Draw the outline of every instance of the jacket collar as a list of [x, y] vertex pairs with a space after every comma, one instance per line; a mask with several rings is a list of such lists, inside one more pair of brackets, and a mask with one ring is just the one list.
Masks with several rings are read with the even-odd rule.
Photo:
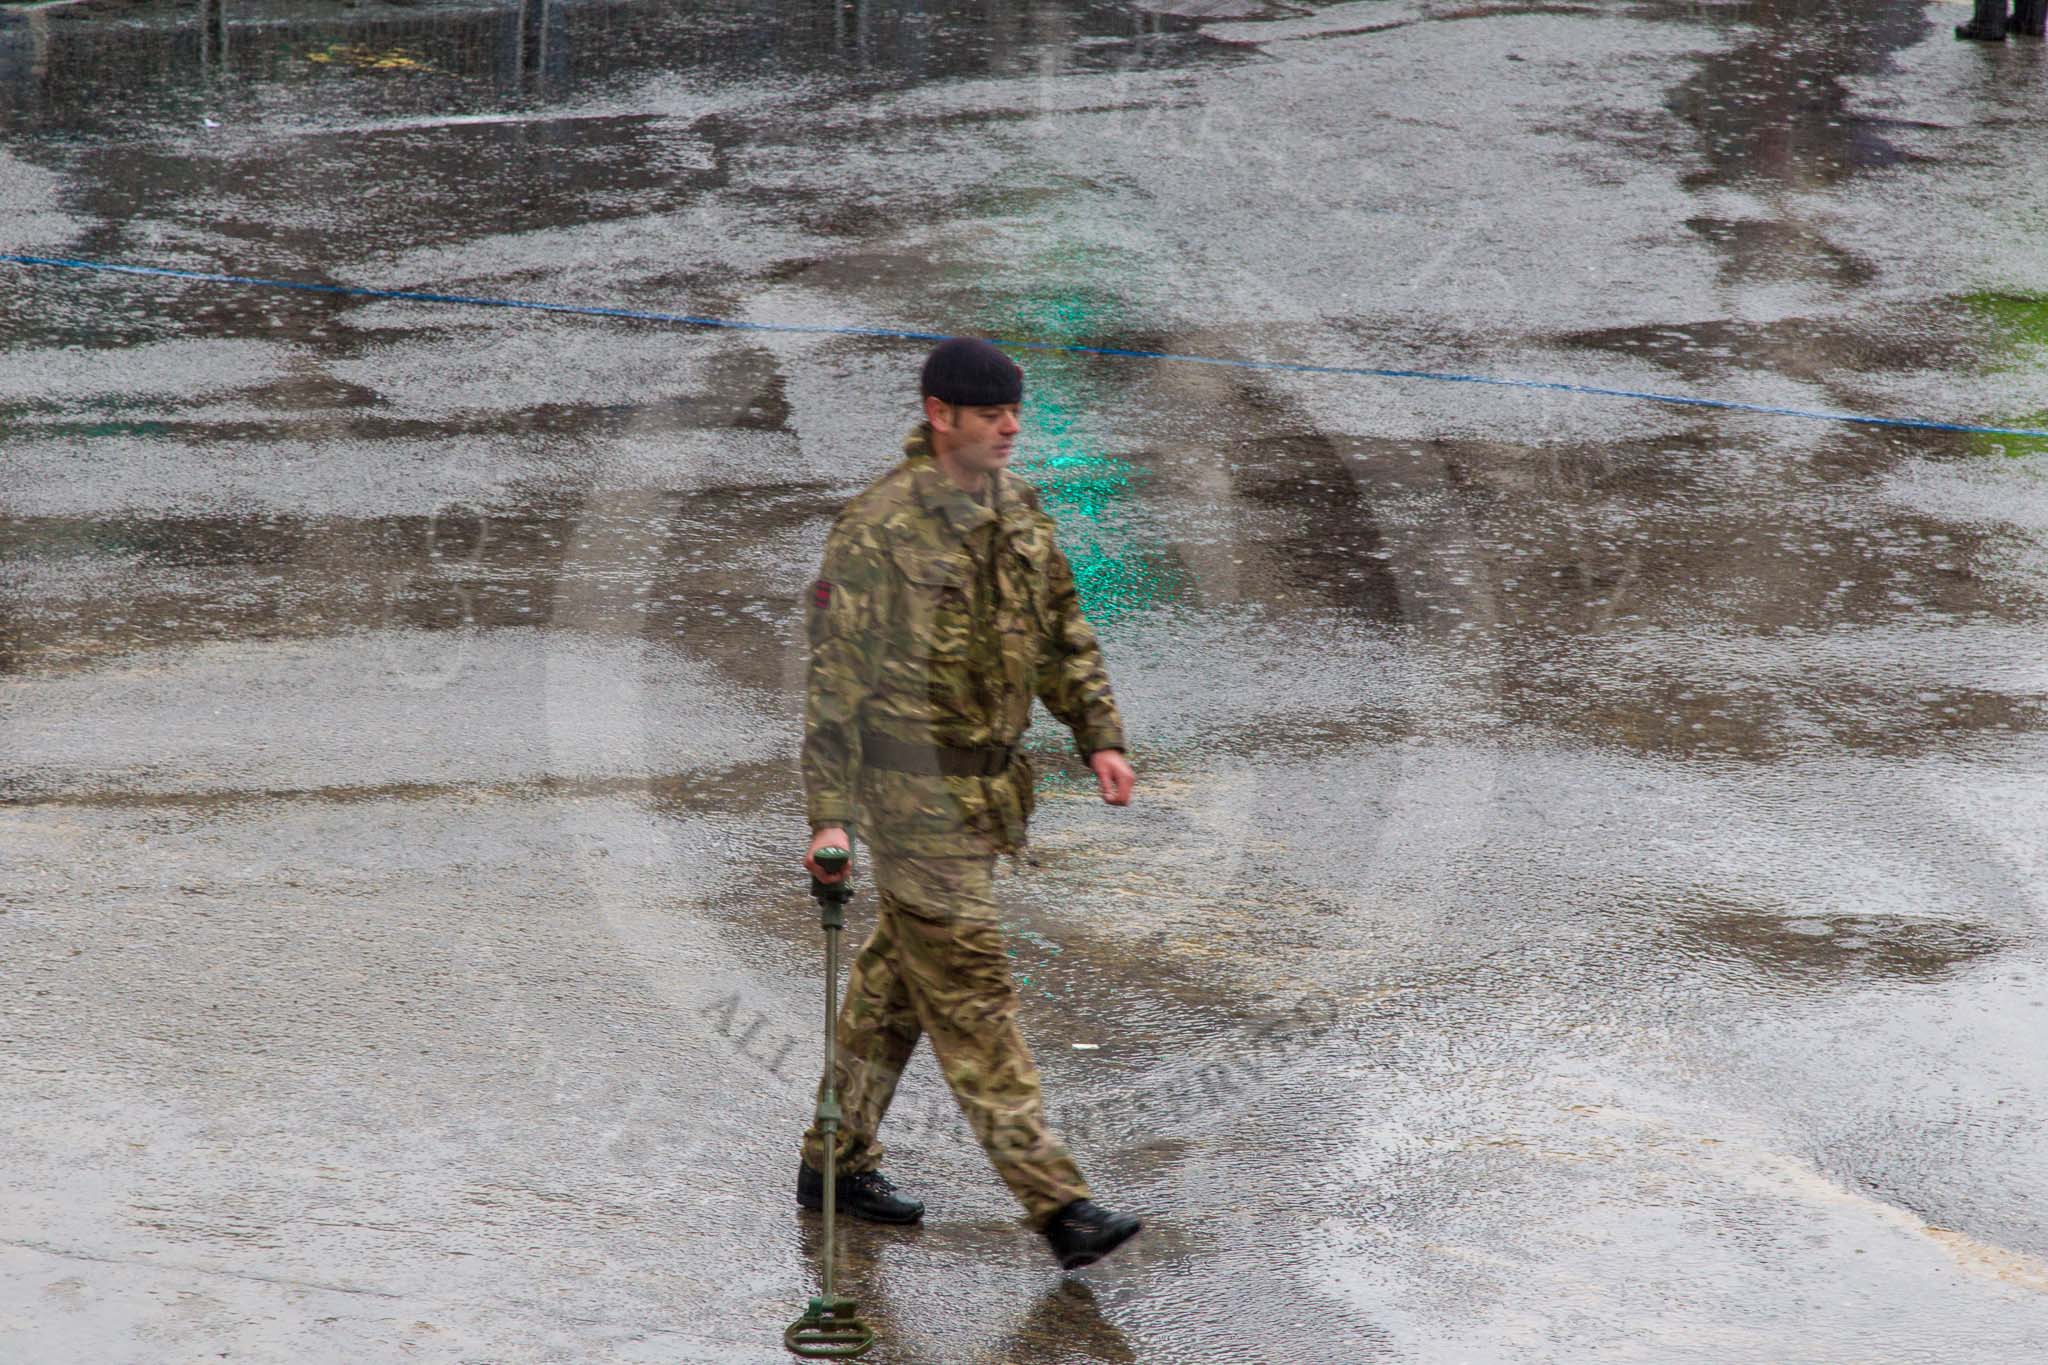
[[952, 531], [962, 539], [993, 521], [1000, 521], [1004, 536], [1016, 534], [1030, 525], [1030, 505], [1024, 482], [1004, 469], [993, 474], [993, 509], [954, 484], [936, 464], [931, 448], [929, 424], [920, 422], [907, 436], [902, 447], [911, 471], [912, 487], [922, 506], [945, 521]]

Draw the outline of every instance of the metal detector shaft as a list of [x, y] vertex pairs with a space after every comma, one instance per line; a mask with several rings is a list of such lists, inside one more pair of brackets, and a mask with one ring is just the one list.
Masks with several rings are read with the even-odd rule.
[[851, 879], [842, 872], [851, 864], [850, 848], [821, 848], [814, 853], [815, 862], [828, 873], [843, 873], [830, 883], [813, 876], [811, 890], [818, 903], [826, 939], [825, 1064], [818, 1094], [816, 1116], [824, 1147], [822, 1208], [824, 1231], [822, 1294], [812, 1299], [806, 1314], [785, 1331], [785, 1346], [797, 1355], [812, 1358], [849, 1358], [864, 1353], [874, 1341], [874, 1332], [858, 1316], [855, 1302], [836, 1293], [837, 1136], [841, 1117], [836, 1089], [839, 939], [844, 920], [844, 906], [851, 893]]
[[833, 884], [818, 883], [826, 937], [825, 1050], [821, 1128], [824, 1143], [823, 1210], [825, 1233], [822, 1293], [828, 1300], [835, 1296], [836, 1208], [836, 1152], [839, 1117], [836, 1090], [836, 1049], [837, 987], [839, 972], [839, 943], [843, 917], [844, 891], [835, 898], [830, 894], [844, 883]]

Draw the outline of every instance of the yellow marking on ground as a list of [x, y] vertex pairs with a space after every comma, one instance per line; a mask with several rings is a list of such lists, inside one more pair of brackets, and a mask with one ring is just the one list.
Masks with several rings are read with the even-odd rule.
[[[1810, 1162], [1748, 1143], [1678, 1133], [1666, 1120], [1609, 1106], [1572, 1105], [1569, 1112], [1636, 1127], [1649, 1140], [1635, 1145], [1670, 1151], [1694, 1163], [1710, 1162], [1712, 1169], [1734, 1175], [1753, 1190], [1775, 1196], [1799, 1195], [1820, 1202], [1860, 1207], [1885, 1226], [1926, 1237], [1947, 1252], [1962, 1270], [2036, 1292], [2048, 1293], [2048, 1260], [1988, 1243], [1960, 1231], [1933, 1226], [1908, 1210], [1844, 1185]], [[1700, 1152], [1700, 1146], [1724, 1150]]]
[[362, 70], [398, 70], [427, 74], [437, 71], [417, 51], [405, 48], [377, 49], [355, 44], [331, 44], [327, 48], [307, 52], [306, 59], [310, 62], [326, 65], [340, 63]]
[[1949, 1252], [1964, 1269], [1998, 1279], [2002, 1282], [2041, 1293], [2048, 1293], [2048, 1263], [2026, 1254], [1983, 1242], [1953, 1230], [1929, 1226], [1924, 1229], [1927, 1235]]

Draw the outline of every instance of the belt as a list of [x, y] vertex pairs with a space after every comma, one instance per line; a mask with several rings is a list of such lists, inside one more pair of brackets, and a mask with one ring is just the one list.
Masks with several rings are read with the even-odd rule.
[[862, 732], [862, 761], [866, 766], [893, 771], [929, 775], [968, 777], [993, 777], [1006, 772], [1013, 758], [1010, 746], [960, 747], [931, 743], [913, 743], [870, 732]]

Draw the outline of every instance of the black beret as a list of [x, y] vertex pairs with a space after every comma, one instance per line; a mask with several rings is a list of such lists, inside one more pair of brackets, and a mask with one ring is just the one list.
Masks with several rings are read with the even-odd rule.
[[923, 366], [920, 383], [922, 395], [960, 406], [999, 406], [1022, 403], [1023, 375], [1021, 368], [1000, 349], [986, 341], [967, 338], [952, 338], [932, 349]]

